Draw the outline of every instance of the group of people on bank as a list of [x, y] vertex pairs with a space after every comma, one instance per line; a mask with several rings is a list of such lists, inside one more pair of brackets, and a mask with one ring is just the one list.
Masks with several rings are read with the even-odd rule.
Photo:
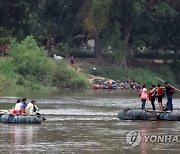
[[[167, 111], [172, 112], [173, 110], [172, 97], [175, 92], [175, 91], [166, 81], [164, 87], [161, 87], [160, 83], [159, 85], [158, 83], [157, 87], [154, 85], [153, 84], [149, 91], [147, 90], [146, 85], [143, 85], [142, 89], [141, 90], [139, 95], [141, 99], [142, 105], [142, 109], [145, 109], [145, 105], [147, 100], [149, 99], [150, 103], [151, 101], [152, 109], [155, 110], [156, 110], [155, 103], [156, 97], [158, 101], [159, 111]], [[167, 102], [163, 108], [163, 106], [162, 99], [166, 93], [167, 97]]]
[[118, 81], [116, 82], [112, 80], [109, 81], [105, 79], [94, 79], [94, 82], [92, 86], [90, 86], [94, 89], [124, 89], [128, 90], [131, 89], [136, 90], [134, 89], [139, 90], [141, 89], [141, 87], [140, 83], [137, 83], [132, 80], [133, 79], [128, 78], [126, 82], [120, 82]]
[[31, 100], [31, 102], [27, 103], [27, 99], [25, 98], [21, 99], [18, 99], [15, 105], [11, 111], [12, 114], [19, 115], [23, 114], [28, 115], [38, 115], [40, 114], [36, 111], [39, 111], [39, 109], [35, 104], [35, 100]]

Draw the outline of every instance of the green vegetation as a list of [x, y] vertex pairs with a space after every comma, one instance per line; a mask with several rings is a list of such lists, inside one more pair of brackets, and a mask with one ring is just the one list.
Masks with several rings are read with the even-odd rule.
[[61, 62], [58, 62], [56, 67], [57, 67], [53, 81], [53, 85], [61, 88], [71, 88], [75, 89], [76, 88], [80, 89], [88, 86], [89, 84], [89, 80], [88, 82], [87, 77], [84, 76], [84, 75], [77, 72], [72, 68], [67, 65], [68, 64], [63, 61], [59, 61]]
[[[75, 88], [79, 88], [86, 87], [88, 83], [86, 77], [78, 73], [63, 63], [56, 63], [47, 56], [52, 57], [54, 53], [61, 56], [72, 54], [76, 57], [85, 58], [96, 58], [96, 63], [104, 65], [107, 60], [115, 66], [108, 70], [101, 68], [101, 75], [117, 79], [123, 80], [128, 76], [132, 76], [138, 82], [147, 81], [150, 85], [153, 81], [154, 76], [161, 76], [172, 83], [175, 82], [180, 86], [180, 78], [179, 74], [180, 62], [180, 13], [179, 9], [180, 4], [180, 0], [60, 0], [51, 0], [31, 1], [27, 0], [15, 1], [1, 0], [0, 7], [1, 12], [0, 21], [0, 52], [2, 53], [5, 42], [11, 43], [11, 48], [7, 57], [0, 60], [0, 87], [7, 83], [11, 86], [22, 86], [33, 89], [43, 88], [49, 86], [56, 86], [60, 88], [68, 87]], [[158, 64], [156, 68], [144, 67], [144, 65], [138, 64], [133, 66], [128, 62], [128, 58], [155, 59], [166, 60], [162, 68]], [[94, 40], [94, 44], [89, 45], [88, 40]]]
[[[95, 66], [97, 69], [97, 73], [100, 77], [101, 76], [112, 79], [119, 82], [123, 82], [127, 81], [127, 78], [130, 77], [134, 82], [142, 84], [145, 84], [150, 87], [150, 86], [154, 84], [158, 84], [160, 82], [155, 78], [158, 77], [163, 78], [164, 80], [169, 82], [169, 83], [173, 84], [177, 83], [176, 79], [174, 75], [173, 71], [171, 71], [169, 66], [167, 64], [166, 66], [162, 66], [158, 68], [147, 68], [143, 67], [135, 68], [129, 68], [106, 66]], [[88, 73], [93, 73], [92, 67], [90, 67], [86, 66], [86, 71], [87, 69]]]
[[84, 88], [88, 86], [88, 80], [85, 76], [81, 74], [76, 72], [73, 68], [68, 67], [68, 65], [63, 62], [56, 63], [51, 61], [48, 57], [44, 48], [40, 47], [38, 47], [36, 42], [35, 41], [32, 36], [28, 36], [25, 40], [19, 43], [14, 40], [11, 43], [10, 55], [8, 57], [2, 58], [1, 57], [0, 64], [0, 85], [3, 86], [6, 82], [10, 82], [11, 87], [23, 87], [27, 89], [42, 89], [46, 87], [50, 87], [55, 86], [61, 88]]

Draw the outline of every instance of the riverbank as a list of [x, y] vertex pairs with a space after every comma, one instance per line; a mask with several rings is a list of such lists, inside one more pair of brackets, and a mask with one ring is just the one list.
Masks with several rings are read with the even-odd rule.
[[153, 84], [162, 84], [163, 86], [163, 83], [157, 80], [156, 77], [159, 77], [166, 81], [167, 81], [172, 84], [173, 84], [179, 88], [180, 86], [178, 82], [178, 75], [175, 74], [171, 68], [170, 64], [165, 63], [163, 60], [148, 59], [128, 58], [127, 57], [127, 62], [128, 68], [122, 68], [118, 66], [111, 61], [107, 60], [109, 59], [104, 59], [104, 63], [101, 63], [97, 62], [95, 58], [76, 58], [75, 61], [75, 65], [78, 69], [80, 72], [84, 72], [91, 82], [95, 79], [103, 79], [112, 80], [120, 82], [126, 82], [128, 77], [134, 81], [134, 82], [148, 85], [149, 87]]
[[127, 61], [128, 68], [124, 68], [120, 67], [116, 64], [109, 58], [105, 58], [103, 63], [99, 63], [96, 59], [92, 58], [75, 58], [75, 64], [70, 64], [70, 58], [65, 58], [57, 60], [49, 56], [46, 50], [42, 47], [38, 46], [35, 40], [31, 35], [26, 38], [21, 42], [12, 41], [8, 55], [4, 57], [0, 57], [0, 89], [23, 89], [40, 90], [56, 88], [59, 89], [82, 89], [86, 88], [91, 87], [92, 83], [94, 79], [104, 79], [111, 80], [119, 82], [126, 82], [129, 77], [135, 83], [145, 84], [149, 87], [153, 84], [158, 84], [156, 77], [159, 77], [168, 82], [174, 85], [178, 85], [177, 81], [180, 81], [178, 78], [179, 73], [173, 68], [179, 68], [179, 63], [174, 65], [155, 60], [136, 59], [128, 58]]

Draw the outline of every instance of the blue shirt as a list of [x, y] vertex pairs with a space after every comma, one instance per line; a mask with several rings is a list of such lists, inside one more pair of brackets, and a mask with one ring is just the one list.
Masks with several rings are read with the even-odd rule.
[[27, 103], [25, 102], [20, 102], [22, 103], [22, 107], [25, 109], [27, 105]]

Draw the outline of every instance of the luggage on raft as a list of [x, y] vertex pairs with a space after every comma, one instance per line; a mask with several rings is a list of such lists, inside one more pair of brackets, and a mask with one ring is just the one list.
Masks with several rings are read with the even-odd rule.
[[169, 112], [161, 111], [163, 112], [156, 111], [152, 111], [136, 109], [129, 109], [125, 110], [118, 112], [118, 118], [122, 120], [159, 120], [176, 121], [180, 121], [180, 113], [176, 112]]
[[34, 116], [20, 115], [16, 115], [8, 114], [10, 115], [5, 114], [0, 116], [0, 121], [3, 123], [42, 123], [44, 120], [44, 118], [40, 116]]

